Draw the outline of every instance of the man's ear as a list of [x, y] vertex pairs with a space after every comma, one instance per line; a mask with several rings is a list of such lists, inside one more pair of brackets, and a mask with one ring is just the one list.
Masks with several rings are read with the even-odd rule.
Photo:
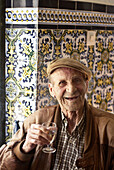
[[55, 97], [54, 88], [52, 84], [50, 83], [48, 84], [50, 95], [53, 97]]

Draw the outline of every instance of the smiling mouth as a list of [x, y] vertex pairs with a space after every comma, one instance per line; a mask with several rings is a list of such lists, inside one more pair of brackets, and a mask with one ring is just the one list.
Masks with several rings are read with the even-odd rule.
[[67, 100], [70, 100], [71, 101], [76, 99], [80, 96], [76, 96], [74, 97], [63, 97]]

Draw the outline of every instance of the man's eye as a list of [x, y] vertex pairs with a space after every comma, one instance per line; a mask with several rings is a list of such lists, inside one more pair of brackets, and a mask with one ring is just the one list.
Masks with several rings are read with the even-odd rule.
[[60, 81], [59, 84], [59, 86], [63, 86], [67, 83], [64, 81]]
[[80, 79], [76, 79], [77, 83], [78, 82], [82, 81]]
[[75, 83], [79, 84], [79, 82], [80, 84], [82, 80], [78, 78], [76, 80], [75, 78]]

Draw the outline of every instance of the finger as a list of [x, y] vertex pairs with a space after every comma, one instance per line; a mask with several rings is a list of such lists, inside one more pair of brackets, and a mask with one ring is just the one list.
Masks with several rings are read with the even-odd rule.
[[40, 127], [40, 128], [36, 130], [37, 129], [29, 129], [28, 132], [28, 138], [35, 139], [33, 140], [38, 140], [42, 142], [41, 138], [42, 139], [43, 137], [45, 141], [46, 140], [48, 143], [50, 141], [52, 137], [51, 137], [49, 132], [51, 131], [44, 129], [46, 128]]
[[47, 145], [51, 142], [42, 137], [39, 138], [41, 139], [37, 141], [37, 144], [42, 145]]
[[[46, 127], [39, 124], [32, 124], [30, 130], [31, 128], [31, 133], [38, 134], [38, 135], [42, 135], [44, 132], [44, 134], [49, 134], [50, 133], [50, 129]], [[55, 128], [55, 127], [54, 126], [54, 128]], [[48, 135], [46, 135], [46, 136], [47, 136]]]
[[37, 129], [43, 125], [37, 124], [31, 124], [31, 128], [33, 129]]
[[44, 133], [48, 133], [50, 131], [46, 128], [48, 127], [45, 127], [39, 124], [32, 124], [30, 129], [34, 131], [35, 132], [37, 132], [37, 130], [40, 130], [44, 132]]
[[41, 137], [40, 136], [40, 140], [37, 140], [32, 138], [28, 141], [33, 145], [37, 145], [38, 144], [44, 146], [42, 145], [46, 145], [50, 143], [50, 142]]
[[50, 139], [51, 138], [47, 139], [44, 134], [44, 136], [42, 135], [38, 135], [31, 133], [27, 135], [26, 139], [28, 142], [28, 143], [36, 145], [37, 144], [43, 145], [48, 144], [50, 143]]

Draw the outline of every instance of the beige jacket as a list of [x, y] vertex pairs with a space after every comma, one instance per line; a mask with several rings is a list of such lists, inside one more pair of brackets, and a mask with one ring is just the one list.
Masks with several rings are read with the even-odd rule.
[[[86, 132], [85, 137], [84, 152], [83, 157], [82, 159], [78, 159], [76, 164], [79, 168], [81, 167], [86, 169], [87, 170], [110, 170], [114, 169], [114, 115], [103, 111], [93, 107], [94, 106], [88, 105], [86, 102]], [[50, 170], [51, 164], [51, 162], [53, 154], [46, 154], [42, 152], [42, 148], [41, 146], [37, 146], [34, 151], [30, 152], [32, 153], [24, 154], [21, 150], [21, 146], [23, 143], [25, 139], [27, 131], [27, 130], [33, 122], [34, 123], [38, 124], [47, 121], [53, 121], [57, 123], [58, 129], [60, 124], [61, 118], [60, 109], [59, 105], [55, 106], [52, 106], [44, 108], [39, 110], [34, 113], [24, 121], [23, 127], [15, 134], [9, 143], [5, 147], [1, 148], [0, 161], [0, 170]]]

